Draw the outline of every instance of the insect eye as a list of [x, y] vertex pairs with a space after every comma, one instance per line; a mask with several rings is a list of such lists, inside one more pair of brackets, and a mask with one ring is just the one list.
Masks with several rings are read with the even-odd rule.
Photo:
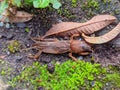
[[91, 52], [92, 50], [90, 46], [86, 45], [85, 45], [82, 47], [84, 51], [88, 51]]

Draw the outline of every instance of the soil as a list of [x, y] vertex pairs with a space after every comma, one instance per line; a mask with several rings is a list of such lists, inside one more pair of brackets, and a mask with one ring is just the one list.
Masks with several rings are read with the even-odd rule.
[[[111, 14], [117, 17], [119, 19], [116, 21], [117, 22], [112, 24], [100, 31], [95, 33], [94, 35], [100, 35], [105, 33], [112, 29], [118, 23], [120, 19], [120, 1], [116, 0], [112, 0], [112, 1], [113, 2], [104, 4], [102, 1], [103, 0], [98, 0], [100, 3], [99, 9], [97, 11], [95, 8], [83, 9], [81, 2], [79, 0], [76, 6], [72, 6], [72, 3], [68, 0], [62, 0], [62, 7], [58, 10], [53, 9], [50, 7], [49, 7], [45, 9], [33, 9], [35, 10], [28, 9], [24, 10], [35, 14], [34, 18], [30, 21], [25, 23], [14, 23], [16, 24], [11, 23], [4, 23], [4, 26], [0, 27], [0, 55], [1, 59], [5, 55], [4, 60], [9, 62], [15, 69], [16, 72], [19, 72], [22, 65], [29, 64], [35, 60], [28, 58], [29, 53], [30, 54], [34, 54], [38, 51], [33, 50], [27, 51], [21, 51], [23, 52], [18, 51], [14, 53], [10, 53], [7, 48], [8, 42], [12, 41], [13, 40], [17, 40], [21, 43], [22, 47], [22, 48], [26, 48], [30, 47], [33, 43], [33, 42], [29, 37], [29, 36], [36, 37], [44, 35], [46, 31], [50, 29], [54, 24], [65, 21], [82, 22], [84, 22], [88, 20], [92, 17], [99, 14]], [[79, 59], [95, 63], [99, 63], [104, 66], [111, 65], [115, 65], [119, 66], [120, 64], [120, 35], [118, 35], [115, 39], [105, 44], [99, 45], [95, 45], [93, 46], [94, 52], [87, 56], [82, 56], [74, 55]], [[53, 61], [63, 62], [69, 59], [68, 54], [55, 55], [42, 53], [38, 60], [39, 62], [48, 64]], [[29, 28], [30, 32], [26, 32], [26, 28]], [[9, 26], [10, 27], [6, 27], [6, 24]]]

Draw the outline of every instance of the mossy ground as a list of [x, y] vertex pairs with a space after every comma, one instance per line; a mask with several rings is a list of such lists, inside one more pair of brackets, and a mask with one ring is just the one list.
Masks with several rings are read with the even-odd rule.
[[[9, 78], [9, 84], [16, 88], [23, 89], [27, 88], [29, 90], [38, 90], [38, 88], [42, 88], [45, 90], [84, 90], [82, 89], [88, 90], [92, 89], [93, 90], [101, 90], [104, 88], [106, 88], [106, 84], [112, 89], [120, 88], [120, 74], [117, 68], [111, 66], [104, 68], [106, 67], [101, 67], [101, 65], [99, 64], [93, 64], [89, 62], [80, 61], [76, 62], [72, 61], [73, 60], [69, 60], [61, 64], [56, 62], [57, 63], [51, 63], [56, 66], [53, 73], [50, 73], [47, 68], [47, 65], [43, 65], [38, 62], [34, 62], [32, 65], [28, 66], [24, 66], [21, 73], [12, 78]], [[7, 76], [6, 75], [10, 77], [10, 71], [7, 69], [1, 69], [0, 71], [0, 75], [5, 76]], [[0, 63], [3, 64], [5, 63]]]
[[12, 53], [14, 53], [20, 50], [21, 49], [21, 45], [19, 41], [15, 40], [12, 41], [11, 40], [7, 46], [8, 51]]

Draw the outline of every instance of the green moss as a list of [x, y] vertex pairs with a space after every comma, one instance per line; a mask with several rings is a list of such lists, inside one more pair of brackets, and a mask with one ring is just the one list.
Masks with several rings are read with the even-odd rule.
[[[77, 90], [85, 88], [86, 90], [90, 90], [90, 89], [94, 90], [98, 90], [102, 89], [102, 88], [107, 81], [107, 80], [111, 81], [112, 80], [107, 78], [111, 77], [112, 79], [112, 77], [116, 78], [116, 75], [108, 74], [107, 73], [106, 69], [101, 67], [99, 64], [92, 64], [88, 62], [81, 61], [77, 62], [79, 63], [71, 61], [67, 61], [61, 64], [55, 64], [55, 70], [53, 74], [51, 74], [47, 71], [46, 66], [47, 65], [42, 65], [37, 62], [34, 62], [33, 65], [30, 66], [25, 68], [26, 69], [22, 71], [21, 74], [13, 78], [10, 82], [11, 85], [15, 87], [15, 86], [20, 87], [26, 87], [31, 90], [32, 89], [37, 90], [37, 88], [42, 87], [46, 90]], [[115, 81], [118, 79], [114, 79]], [[117, 76], [118, 78], [118, 73]]]
[[58, 14], [64, 16], [68, 17], [72, 15], [71, 14], [69, 10], [60, 8], [60, 9], [57, 10]]
[[6, 71], [5, 70], [1, 70], [3, 71], [0, 71], [1, 76], [2, 75], [6, 75]]
[[71, 0], [73, 8], [74, 7], [78, 6], [77, 5], [77, 0]]
[[8, 50], [12, 53], [16, 53], [15, 52], [20, 50], [21, 45], [19, 41], [15, 40], [11, 41], [7, 46]]
[[109, 74], [107, 75], [105, 80], [107, 81], [105, 82], [109, 82], [113, 85], [120, 88], [120, 73], [116, 73], [112, 74]]
[[3, 60], [0, 60], [0, 75], [1, 75], [8, 78], [11, 76], [9, 76], [12, 71], [11, 65], [9, 65], [9, 63]]
[[112, 1], [110, 0], [103, 0], [103, 2], [104, 4], [109, 3]]
[[29, 33], [30, 31], [30, 29], [29, 28], [25, 28], [25, 32]]
[[71, 11], [69, 9], [63, 8], [65, 9], [61, 8], [57, 10], [57, 13], [61, 16], [63, 16], [70, 19], [71, 18], [76, 18], [76, 16], [74, 15], [72, 15]]
[[99, 6], [99, 4], [98, 0], [88, 0], [83, 3], [81, 8], [84, 10], [87, 9], [93, 9], [98, 10]]

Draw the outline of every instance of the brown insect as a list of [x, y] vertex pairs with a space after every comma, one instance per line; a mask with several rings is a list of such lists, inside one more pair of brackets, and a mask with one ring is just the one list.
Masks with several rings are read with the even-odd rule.
[[108, 42], [113, 39], [118, 35], [119, 35], [120, 31], [120, 22], [114, 29], [107, 33], [101, 36], [95, 37], [85, 36], [87, 35], [83, 34], [82, 35], [86, 42], [94, 44], [102, 44]]
[[29, 56], [31, 57], [35, 59], [36, 59], [40, 56], [42, 52], [46, 53], [57, 54], [61, 54], [69, 52], [69, 58], [70, 56], [73, 60], [77, 61], [77, 60], [73, 55], [72, 57], [72, 53], [75, 53], [81, 55], [87, 55], [91, 52], [92, 52], [91, 46], [84, 41], [77, 40], [73, 40], [71, 37], [71, 40], [61, 40], [61, 41], [57, 39], [44, 39], [41, 41], [35, 41], [35, 42], [31, 48], [37, 49], [38, 51], [38, 53], [34, 56]]
[[[104, 43], [109, 41], [117, 36], [120, 32], [120, 30], [118, 30], [120, 26], [120, 24], [119, 23], [117, 27], [110, 32], [102, 36], [98, 37], [89, 37], [84, 34], [90, 34], [103, 28], [113, 22], [113, 21], [117, 19], [113, 16], [107, 15], [99, 15], [94, 17], [90, 20], [87, 22], [83, 23], [67, 22], [63, 22], [58, 24], [54, 26], [42, 37], [33, 39], [35, 42], [32, 48], [37, 49], [39, 52], [34, 56], [31, 57], [34, 58], [38, 58], [41, 54], [42, 52], [46, 53], [57, 54], [61, 54], [69, 52], [69, 58], [70, 56], [73, 60], [77, 61], [77, 59], [71, 54], [74, 53], [81, 55], [88, 55], [91, 51], [92, 53], [91, 45], [89, 44], [88, 43], [98, 44], [99, 43]], [[57, 39], [43, 39], [46, 37], [51, 35], [67, 36], [71, 36], [70, 40], [63, 40], [61, 41]], [[72, 39], [76, 36], [80, 36], [82, 33], [83, 38], [88, 42], [87, 44], [85, 41], [76, 40]]]
[[39, 40], [44, 38], [48, 36], [54, 35], [61, 36], [72, 36], [73, 34], [77, 34], [81, 35], [82, 33], [87, 34], [91, 34], [103, 28], [111, 23], [116, 20], [116, 17], [109, 15], [99, 15], [95, 16], [90, 20], [84, 23], [69, 22], [62, 22], [55, 25], [49, 30], [47, 31], [45, 35], [39, 38], [36, 39], [40, 39]]

